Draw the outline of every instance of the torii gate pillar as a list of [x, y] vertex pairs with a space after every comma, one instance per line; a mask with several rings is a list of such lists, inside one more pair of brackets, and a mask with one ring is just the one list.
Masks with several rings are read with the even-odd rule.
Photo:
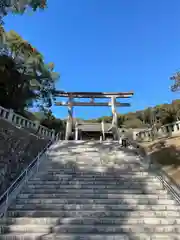
[[116, 140], [120, 139], [119, 138], [118, 125], [118, 120], [116, 108], [116, 98], [117, 97], [113, 96], [111, 98], [111, 102], [112, 118], [112, 124], [111, 129], [113, 133], [115, 141]]
[[112, 120], [112, 126], [113, 126], [117, 127], [118, 125], [118, 120], [116, 108], [116, 98], [115, 97], [111, 97], [111, 106], [113, 119]]
[[73, 109], [72, 98], [69, 98], [68, 112], [68, 116], [66, 124], [66, 129], [65, 140], [69, 140], [70, 136], [71, 138], [73, 127]]

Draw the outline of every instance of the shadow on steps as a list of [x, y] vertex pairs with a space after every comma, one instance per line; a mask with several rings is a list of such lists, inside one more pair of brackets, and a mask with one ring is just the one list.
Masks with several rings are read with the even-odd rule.
[[[162, 203], [161, 196], [165, 203], [173, 203], [172, 199], [167, 197], [165, 190], [159, 185], [154, 185], [154, 178], [145, 171], [131, 149], [122, 149], [116, 144], [91, 143], [87, 146], [88, 141], [81, 143], [65, 143], [61, 146], [52, 147], [49, 152], [49, 157], [40, 168], [38, 174], [31, 179], [23, 189], [13, 205], [9, 207], [8, 218], [3, 220], [4, 222], [0, 239], [4, 239], [9, 240], [16, 232], [18, 240], [23, 238], [29, 240], [36, 239], [91, 240], [138, 239], [147, 239], [154, 234], [155, 229], [162, 221], [166, 228], [169, 224], [166, 218], [166, 213], [162, 215], [162, 209], [158, 210], [158, 204]], [[119, 155], [116, 156], [116, 164], [110, 166], [100, 163], [99, 154], [105, 152], [107, 159], [113, 151], [119, 151]], [[92, 152], [98, 154], [92, 157], [91, 155], [87, 163], [85, 154], [88, 148], [90, 156]], [[83, 149], [85, 146], [85, 152], [78, 152], [78, 148]], [[154, 212], [150, 205], [157, 206]], [[67, 155], [73, 157], [68, 160]], [[177, 215], [171, 221], [175, 221]], [[154, 235], [158, 236], [157, 231]], [[80, 161], [84, 159], [84, 163]], [[143, 206], [138, 208], [137, 206]]]

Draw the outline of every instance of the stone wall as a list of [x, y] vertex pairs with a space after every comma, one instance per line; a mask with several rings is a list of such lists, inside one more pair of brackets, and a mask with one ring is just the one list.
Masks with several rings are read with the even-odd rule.
[[33, 134], [29, 131], [11, 124], [10, 122], [1, 118], [0, 121], [0, 195], [5, 191], [20, 174], [33, 160], [37, 156], [39, 152], [43, 150], [50, 140], [49, 138], [42, 138], [37, 135]]

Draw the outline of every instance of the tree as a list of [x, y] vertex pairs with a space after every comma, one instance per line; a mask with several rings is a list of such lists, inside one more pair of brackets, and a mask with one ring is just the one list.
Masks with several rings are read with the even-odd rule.
[[141, 122], [145, 123], [145, 115], [143, 111], [137, 111], [136, 114], [137, 120], [138, 118]]
[[32, 104], [32, 100], [36, 99], [36, 95], [31, 89], [28, 81], [24, 81], [24, 77], [18, 70], [18, 68], [14, 60], [10, 57], [6, 55], [1, 55], [0, 58], [0, 104], [5, 107], [14, 109], [16, 111], [22, 111], [25, 107], [33, 105]]
[[3, 23], [2, 21], [3, 17], [7, 15], [9, 13], [19, 14], [23, 14], [27, 9], [33, 9], [31, 10], [36, 11], [38, 9], [44, 10], [47, 6], [47, 1], [45, 0], [2, 0], [0, 6], [0, 16], [1, 24]]
[[171, 91], [176, 92], [180, 90], [180, 72], [176, 72], [171, 78], [170, 76], [170, 80], [174, 81], [174, 82], [171, 87]]
[[122, 124], [127, 128], [142, 128], [143, 126], [143, 125], [142, 121], [136, 118], [137, 119], [131, 119], [127, 120]]
[[41, 120], [41, 125], [43, 125], [49, 128], [50, 129], [54, 129], [56, 133], [60, 132], [65, 130], [65, 122], [63, 120], [55, 118], [55, 116], [53, 115], [51, 110], [50, 110], [46, 112], [44, 117], [45, 118]]
[[[147, 128], [151, 127], [156, 130], [162, 126], [162, 125], [174, 122], [180, 119], [180, 99], [176, 99], [178, 100], [173, 100], [171, 104], [161, 104], [154, 107], [150, 107], [143, 110], [134, 112], [130, 112], [126, 114], [118, 115], [118, 127], [125, 126], [129, 128]], [[105, 116], [97, 119], [92, 119], [88, 121], [91, 121], [96, 122], [100, 122], [103, 120], [110, 123], [112, 122], [112, 118], [108, 117], [109, 116]]]
[[52, 104], [53, 98], [53, 94], [55, 90], [55, 81], [59, 78], [59, 74], [54, 72], [54, 63], [45, 64], [43, 56], [37, 49], [33, 47], [19, 35], [15, 31], [11, 31], [4, 34], [4, 41], [3, 46], [0, 53], [0, 78], [1, 76], [0, 85], [0, 89], [1, 93], [0, 100], [0, 104], [6, 107], [10, 107], [16, 110], [21, 110], [36, 103], [36, 106], [43, 110], [50, 108]]
[[100, 122], [104, 121], [104, 123], [112, 123], [112, 116], [105, 116], [101, 118], [98, 118], [98, 122]]
[[168, 124], [176, 121], [177, 120], [177, 116], [178, 110], [176, 107], [176, 105], [175, 105], [171, 104], [173, 105], [168, 106], [170, 105], [166, 106], [166, 108], [162, 108], [162, 110], [161, 121], [163, 125], [166, 124]]
[[126, 121], [126, 116], [124, 115], [122, 115], [118, 114], [118, 127], [121, 127], [124, 123], [125, 119]]

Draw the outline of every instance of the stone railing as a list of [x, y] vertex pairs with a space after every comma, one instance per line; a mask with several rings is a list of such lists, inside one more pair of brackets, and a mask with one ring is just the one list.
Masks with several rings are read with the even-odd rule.
[[11, 109], [6, 109], [0, 106], [0, 118], [1, 118], [8, 121], [13, 124], [20, 127], [28, 129], [28, 128], [34, 130], [36, 133], [37, 134], [43, 137], [50, 138], [50, 139], [54, 139], [55, 137], [55, 131], [53, 130], [51, 130], [41, 125], [40, 125], [39, 121], [32, 121], [26, 118], [25, 118], [18, 114], [14, 113], [15, 112]]
[[142, 131], [136, 134], [137, 138], [136, 140], [139, 141], [150, 141], [154, 139], [157, 139], [165, 137], [171, 137], [180, 136], [180, 121], [178, 121], [173, 123], [164, 125], [159, 128], [153, 127], [153, 129], [149, 129], [144, 131]]

